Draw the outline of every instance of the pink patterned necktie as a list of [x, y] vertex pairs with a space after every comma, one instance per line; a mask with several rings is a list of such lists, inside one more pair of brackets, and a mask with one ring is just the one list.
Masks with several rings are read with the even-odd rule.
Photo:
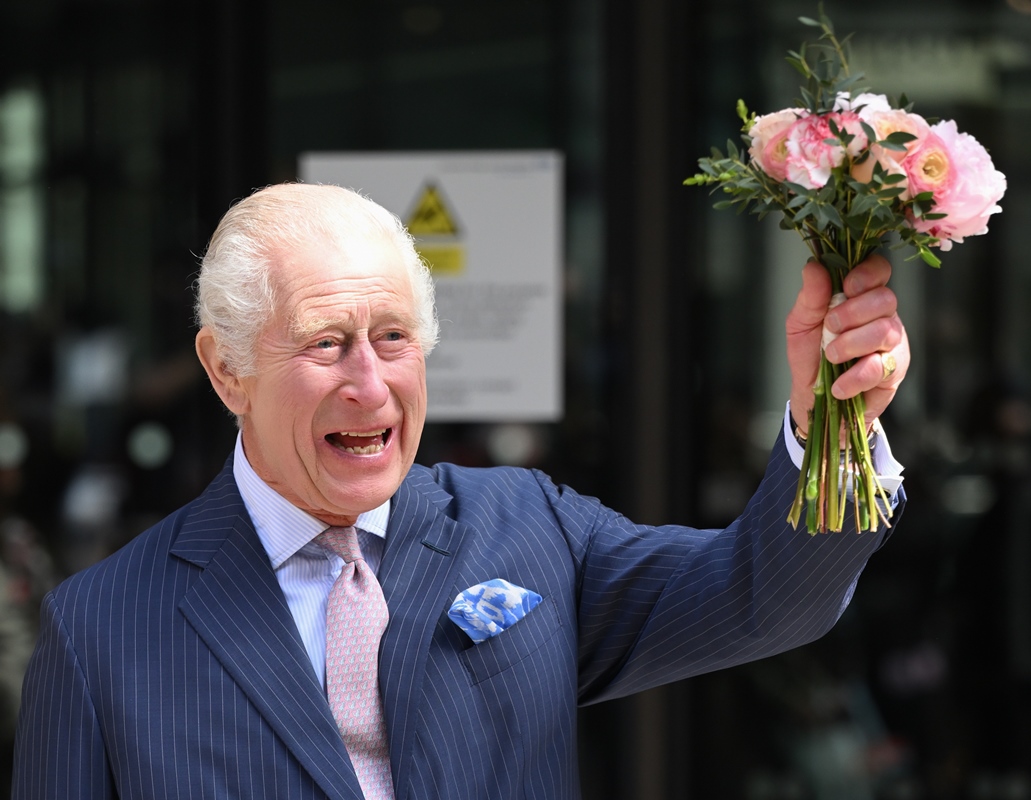
[[345, 563], [330, 592], [327, 609], [326, 681], [330, 706], [365, 796], [366, 800], [392, 800], [394, 796], [390, 769], [388, 739], [378, 683], [378, 653], [380, 641], [388, 621], [388, 609], [379, 583], [362, 556], [355, 528], [330, 528], [316, 537], [316, 542], [341, 556]]

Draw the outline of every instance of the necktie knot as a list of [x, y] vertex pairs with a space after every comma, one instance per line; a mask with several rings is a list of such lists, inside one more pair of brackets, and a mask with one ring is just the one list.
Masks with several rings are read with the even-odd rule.
[[357, 537], [357, 530], [351, 525], [350, 527], [329, 527], [316, 537], [316, 541], [321, 545], [340, 556], [346, 562], [350, 563], [363, 557]]

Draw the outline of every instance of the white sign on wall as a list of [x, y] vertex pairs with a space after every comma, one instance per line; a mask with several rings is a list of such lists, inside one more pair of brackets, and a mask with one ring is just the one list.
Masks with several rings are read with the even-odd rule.
[[305, 182], [335, 184], [358, 190], [400, 217], [414, 237], [418, 248], [434, 273], [442, 339], [427, 361], [428, 415], [429, 421], [555, 421], [562, 415], [562, 156], [552, 151], [357, 153], [322, 152], [301, 155], [298, 176]]

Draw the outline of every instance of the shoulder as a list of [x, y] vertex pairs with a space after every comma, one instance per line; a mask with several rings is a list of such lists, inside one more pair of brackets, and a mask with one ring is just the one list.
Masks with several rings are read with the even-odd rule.
[[414, 464], [405, 482], [407, 487], [425, 494], [439, 506], [444, 500], [449, 505], [460, 505], [472, 502], [487, 502], [504, 505], [512, 503], [539, 502], [548, 503], [551, 497], [556, 497], [569, 490], [555, 485], [547, 475], [537, 470], [503, 466], [486, 468], [464, 467], [449, 463], [440, 463], [430, 467]]
[[488, 467], [469, 467], [444, 462], [429, 466], [413, 464], [406, 481], [418, 486], [433, 484], [446, 489], [473, 489], [495, 485], [529, 485], [537, 482], [537, 475], [543, 474], [538, 471], [524, 468], [504, 466]]
[[404, 488], [427, 497], [438, 509], [456, 520], [475, 522], [481, 525], [494, 525], [518, 519], [523, 524], [532, 523], [545, 527], [557, 527], [578, 538], [614, 514], [595, 498], [581, 495], [568, 486], [557, 484], [541, 470], [510, 467], [473, 468], [442, 463], [429, 467], [414, 465], [406, 479]]

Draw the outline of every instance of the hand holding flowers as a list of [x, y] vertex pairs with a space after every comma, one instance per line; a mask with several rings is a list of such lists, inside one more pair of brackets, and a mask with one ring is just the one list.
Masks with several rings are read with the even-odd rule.
[[809, 533], [842, 530], [848, 491], [852, 490], [857, 531], [872, 530], [891, 516], [890, 506], [873, 468], [868, 435], [872, 423], [886, 406], [908, 366], [909, 351], [887, 282], [891, 266], [882, 258], [869, 256], [893, 235], [899, 245], [911, 245], [925, 262], [937, 268], [942, 263], [932, 248], [945, 251], [968, 236], [985, 233], [1006, 187], [1005, 177], [995, 169], [985, 148], [950, 121], [932, 124], [912, 111], [904, 98], [895, 106], [883, 95], [855, 90], [861, 76], [850, 74], [843, 42], [836, 39], [831, 22], [821, 13], [819, 21], [803, 18], [802, 23], [822, 29], [814, 60], [804, 46], [787, 59], [807, 80], [798, 106], [757, 117], [739, 101], [747, 154], [729, 141], [726, 155], [714, 149], [711, 157], [698, 160], [701, 172], [684, 182], [690, 185], [712, 185], [730, 196], [715, 206], [747, 209], [761, 218], [772, 211], [782, 212], [781, 228], [797, 231], [826, 272], [807, 267], [801, 294], [788, 319], [788, 346], [793, 372], [815, 372], [793, 377], [792, 412], [800, 429], [808, 434], [796, 498], [787, 519], [797, 526], [804, 505]]
[[[808, 435], [806, 410], [814, 406], [814, 388], [822, 355], [833, 365], [850, 364], [850, 369], [842, 371], [830, 389], [831, 397], [846, 399], [862, 394], [865, 402], [865, 429], [869, 430], [875, 421], [890, 403], [908, 370], [910, 355], [906, 333], [897, 313], [897, 300], [888, 283], [892, 270], [890, 263], [882, 255], [874, 254], [853, 268], [844, 278], [843, 287], [847, 300], [828, 311], [831, 295], [831, 284], [829, 272], [815, 261], [808, 262], [802, 272], [802, 287], [786, 322], [788, 360], [793, 372], [791, 408], [802, 410], [795, 421], [800, 431]], [[885, 378], [884, 360], [890, 354], [895, 369]], [[833, 336], [833, 340], [825, 345], [825, 329]]]

